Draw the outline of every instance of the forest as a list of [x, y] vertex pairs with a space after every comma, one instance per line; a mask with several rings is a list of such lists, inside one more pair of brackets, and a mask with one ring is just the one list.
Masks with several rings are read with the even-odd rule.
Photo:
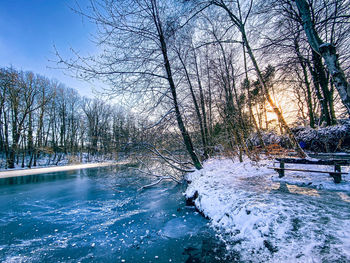
[[0, 69], [0, 148], [2, 168], [27, 167], [36, 166], [41, 158], [48, 164], [58, 164], [63, 158], [75, 163], [98, 158], [112, 159], [130, 152], [146, 149], [173, 167], [187, 171], [189, 163], [198, 169], [202, 168], [202, 161], [216, 154], [238, 155], [241, 161], [244, 155], [251, 157], [256, 146], [264, 147], [270, 143], [266, 138], [272, 133], [277, 137], [287, 138], [284, 147], [295, 149], [300, 156], [306, 156], [296, 132], [308, 130], [317, 133], [334, 126], [336, 146], [323, 147], [324, 152], [348, 148], [350, 134], [347, 130], [350, 111], [350, 56], [349, 52], [350, 10], [348, 0], [319, 0], [235, 1], [216, 0], [208, 1], [132, 0], [115, 1], [114, 0], [90, 1], [89, 7], [75, 7], [75, 13], [96, 24], [98, 30], [95, 35], [99, 53], [95, 55], [82, 55], [72, 49], [72, 57], [62, 57], [60, 51], [56, 49], [56, 61], [59, 68], [83, 80], [97, 79], [107, 84], [98, 98], [93, 99], [81, 97], [77, 91], [55, 80], [9, 67]]
[[318, 262], [350, 262], [350, 0], [96, 0], [20, 1], [4, 0], [0, 8], [0, 63], [0, 82], [0, 262], [7, 262], [246, 262]]
[[43, 165], [57, 165], [62, 159], [69, 158], [70, 163], [86, 161], [91, 161], [101, 155], [106, 159], [116, 158], [119, 151], [125, 150], [126, 144], [139, 137], [135, 118], [128, 112], [121, 107], [114, 106], [104, 100], [96, 98], [92, 99], [81, 97], [76, 90], [69, 88], [58, 82], [30, 72], [18, 71], [11, 68], [1, 70], [1, 102], [0, 115], [1, 119], [0, 134], [0, 148], [2, 160], [1, 167], [15, 168], [15, 164], [21, 167], [29, 167], [36, 166], [39, 160], [45, 157]]

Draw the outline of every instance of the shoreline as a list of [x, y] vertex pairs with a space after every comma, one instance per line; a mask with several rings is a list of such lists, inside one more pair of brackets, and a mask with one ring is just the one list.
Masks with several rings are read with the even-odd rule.
[[[278, 175], [267, 168], [273, 161], [266, 159], [261, 160], [258, 165], [246, 158], [242, 163], [237, 160], [213, 158], [204, 162], [203, 169], [188, 174], [184, 177], [189, 183], [185, 192], [188, 205], [194, 205], [198, 212], [210, 220], [210, 224], [217, 232], [217, 236], [222, 239], [229, 254], [243, 261], [262, 262], [303, 262], [344, 261], [348, 262], [350, 254], [348, 243], [350, 236], [347, 230], [350, 223], [348, 206], [350, 199], [350, 183], [347, 177], [339, 184], [335, 184], [330, 176], [323, 174], [314, 175], [310, 173], [290, 173], [285, 177], [278, 179]], [[329, 253], [323, 255], [323, 245], [331, 234], [337, 241], [328, 245]], [[325, 213], [328, 220], [323, 220]], [[345, 255], [343, 259], [339, 255]], [[304, 168], [302, 164], [298, 167]]]
[[84, 169], [94, 168], [117, 165], [124, 163], [122, 162], [103, 162], [101, 163], [91, 163], [81, 164], [71, 165], [57, 166], [45, 167], [33, 168], [21, 169], [5, 171], [0, 171], [0, 179], [5, 178], [17, 177], [31, 175], [48, 173], [66, 171]]

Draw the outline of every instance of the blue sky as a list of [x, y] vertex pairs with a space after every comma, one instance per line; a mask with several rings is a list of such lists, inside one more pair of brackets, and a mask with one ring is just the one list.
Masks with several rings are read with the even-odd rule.
[[[57, 65], [49, 60], [56, 60], [53, 46], [55, 45], [60, 52], [65, 57], [71, 57], [70, 46], [83, 54], [96, 52], [96, 48], [90, 40], [95, 29], [94, 25], [73, 12], [70, 8], [75, 6], [75, 0], [0, 0], [0, 67], [7, 67], [12, 65], [15, 69], [29, 70], [43, 75], [47, 77], [56, 79], [70, 87], [75, 88], [83, 95], [88, 96], [92, 95], [91, 91], [92, 85], [90, 84], [65, 75], [62, 71], [50, 68]], [[86, 0], [79, 1], [82, 5]]]

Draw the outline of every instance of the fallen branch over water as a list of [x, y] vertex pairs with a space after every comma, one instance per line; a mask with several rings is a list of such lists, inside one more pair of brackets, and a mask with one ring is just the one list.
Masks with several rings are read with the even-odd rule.
[[154, 186], [158, 184], [164, 180], [174, 180], [173, 178], [169, 177], [161, 177], [160, 179], [155, 182], [151, 183], [147, 185], [145, 185], [138, 189], [138, 191], [141, 191], [145, 189], [145, 188], [149, 188]]

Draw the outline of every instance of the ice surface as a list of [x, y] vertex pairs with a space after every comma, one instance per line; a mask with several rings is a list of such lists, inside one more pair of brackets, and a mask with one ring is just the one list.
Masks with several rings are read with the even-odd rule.
[[197, 233], [200, 227], [200, 225], [196, 219], [189, 217], [190, 220], [179, 217], [181, 218], [175, 218], [167, 222], [164, 227], [161, 231], [164, 236], [171, 238], [179, 238], [184, 236], [193, 234]]
[[[69, 172], [72, 176], [62, 176], [52, 180], [35, 180], [35, 183], [29, 183], [1, 185], [0, 198], [0, 262], [119, 262], [123, 261], [128, 262], [186, 262], [189, 258], [198, 260], [204, 252], [212, 258], [216, 257], [218, 253], [215, 249], [219, 244], [214, 231], [207, 226], [207, 221], [192, 209], [186, 209], [183, 194], [184, 187], [171, 182], [165, 182], [141, 192], [137, 190], [140, 186], [129, 184], [136, 179], [135, 173], [130, 173], [126, 168], [108, 167]], [[150, 179], [140, 175], [137, 180], [141, 185], [149, 183]]]

